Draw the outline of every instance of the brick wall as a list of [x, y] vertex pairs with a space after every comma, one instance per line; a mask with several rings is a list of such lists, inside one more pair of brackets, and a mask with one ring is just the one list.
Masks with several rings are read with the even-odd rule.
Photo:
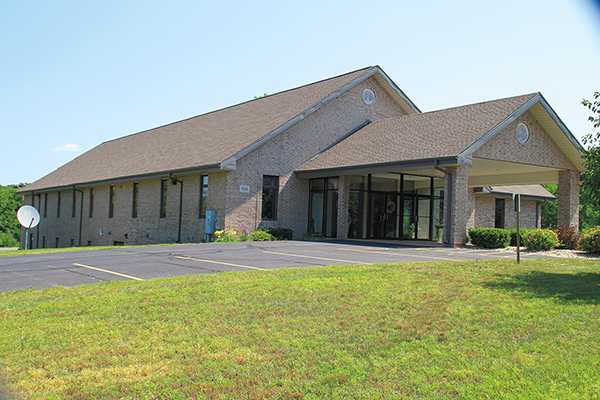
[[[209, 173], [209, 184], [207, 209], [213, 208], [222, 219], [223, 227], [239, 230], [242, 221], [250, 227], [280, 227], [293, 229], [295, 238], [300, 238], [307, 231], [309, 192], [308, 180], [296, 178], [294, 171], [332, 143], [369, 119], [373, 120], [404, 115], [403, 111], [380, 85], [371, 77], [326, 105], [275, 138], [238, 160], [236, 171], [220, 171]], [[138, 218], [132, 218], [133, 191], [133, 181], [115, 184], [114, 217], [108, 218], [109, 194], [110, 185], [94, 185], [93, 218], [89, 217], [90, 187], [78, 188], [84, 192], [83, 216], [81, 226], [81, 245], [111, 245], [115, 242], [131, 244], [174, 243], [178, 238], [180, 185], [167, 184], [167, 216], [159, 219], [160, 206], [161, 178], [139, 179]], [[41, 219], [38, 244], [42, 248], [43, 237], [46, 236], [46, 247], [55, 247], [57, 237], [61, 248], [79, 244], [79, 218], [81, 194], [77, 193], [76, 216], [72, 217], [72, 190], [62, 190], [61, 195], [61, 217], [56, 216], [58, 191], [49, 192], [47, 217]], [[198, 242], [204, 239], [205, 218], [198, 218], [200, 197], [201, 174], [175, 175], [183, 184], [181, 242]], [[262, 175], [279, 175], [278, 217], [276, 221], [262, 221]], [[371, 106], [362, 101], [362, 93], [367, 87], [375, 92], [376, 100]], [[250, 186], [250, 193], [240, 192], [240, 185]], [[42, 209], [44, 196], [42, 192]]]
[[[475, 196], [475, 216], [473, 224], [468, 225], [468, 229], [475, 227], [482, 227], [495, 228], [495, 223], [496, 202], [494, 197], [484, 196]], [[538, 202], [531, 200], [527, 200], [521, 199], [520, 228], [534, 228], [539, 226]], [[504, 229], [516, 229], [516, 214], [513, 209], [512, 204], [512, 199], [506, 197], [505, 201], [504, 224]]]
[[[225, 227], [237, 229], [242, 221], [251, 226], [288, 228], [294, 230], [294, 238], [301, 238], [308, 230], [309, 180], [296, 178], [294, 171], [300, 167], [321, 151], [369, 119], [374, 120], [404, 115], [404, 112], [377, 82], [374, 78], [369, 78], [342, 95], [281, 134], [237, 161], [236, 170], [228, 173], [227, 186], [227, 213]], [[262, 175], [278, 175], [280, 186], [277, 221], [262, 221]], [[362, 99], [362, 92], [368, 88], [374, 91], [377, 100], [371, 105], [365, 104]], [[250, 186], [250, 193], [240, 193], [240, 185]], [[338, 233], [342, 232], [343, 226], [338, 226]]]

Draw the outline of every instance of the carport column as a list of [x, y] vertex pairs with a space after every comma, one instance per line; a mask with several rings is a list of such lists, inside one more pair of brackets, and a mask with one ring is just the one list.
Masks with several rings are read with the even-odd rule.
[[[450, 206], [449, 244], [455, 247], [465, 246], [467, 233], [466, 229], [468, 220], [471, 213], [470, 207], [471, 205], [468, 198], [468, 166], [446, 167], [446, 169], [452, 173], [452, 182], [450, 192], [447, 187], [448, 185], [446, 182], [446, 193], [448, 193], [445, 200]], [[446, 176], [446, 180], [450, 179]]]
[[350, 178], [348, 175], [339, 177], [338, 200], [337, 237], [341, 239], [348, 239], [348, 229], [349, 225], [348, 221], [349, 203], [349, 194]]
[[572, 170], [559, 171], [558, 192], [558, 226], [571, 226], [579, 230], [579, 202], [580, 180], [580, 175], [578, 171]]

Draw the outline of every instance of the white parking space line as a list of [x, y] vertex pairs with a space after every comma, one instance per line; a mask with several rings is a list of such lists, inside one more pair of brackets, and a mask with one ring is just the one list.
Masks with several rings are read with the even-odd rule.
[[77, 263], [73, 263], [73, 265], [81, 267], [99, 271], [123, 277], [130, 279], [139, 281], [143, 281], [145, 279], [135, 277], [128, 275], [115, 272], [95, 267], [85, 265]]
[[343, 262], [359, 264], [369, 264], [371, 263], [360, 261], [347, 260], [339, 259], [325, 258], [321, 257], [311, 256], [293, 254], [287, 253], [283, 253], [267, 251], [263, 251], [263, 253], [281, 255], [292, 257], [297, 257], [315, 259], [323, 260], [328, 261], [332, 261]]
[[258, 270], [264, 271], [268, 271], [269, 269], [260, 268], [256, 267], [242, 265], [224, 262], [210, 260], [193, 258], [192, 257], [174, 256], [176, 258], [180, 259], [197, 261], [202, 262], [218, 264], [237, 267], [242, 268]]
[[382, 251], [366, 250], [348, 249], [340, 248], [337, 250], [348, 251], [361, 252], [368, 253], [383, 254], [393, 256], [399, 256], [412, 257], [432, 259], [437, 260], [441, 260], [456, 261], [456, 259], [444, 258], [436, 256], [421, 256], [417, 255], [409, 254], [396, 253], [392, 251]]

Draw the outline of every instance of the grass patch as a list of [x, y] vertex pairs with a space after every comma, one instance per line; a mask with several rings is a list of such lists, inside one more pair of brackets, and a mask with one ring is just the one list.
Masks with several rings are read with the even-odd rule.
[[598, 398], [600, 387], [600, 263], [594, 260], [555, 259], [551, 260], [524, 260], [520, 265], [508, 260], [390, 264], [241, 272], [138, 282], [115, 281], [73, 288], [17, 291], [0, 294], [0, 374], [13, 392], [31, 399], [197, 398], [202, 399], [342, 399], [437, 399], [441, 398], [492, 399]]

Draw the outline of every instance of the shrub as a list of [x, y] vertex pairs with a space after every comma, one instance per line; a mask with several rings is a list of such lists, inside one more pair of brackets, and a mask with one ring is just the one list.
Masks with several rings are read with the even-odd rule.
[[471, 239], [472, 244], [477, 247], [488, 248], [503, 248], [507, 247], [510, 243], [510, 236], [508, 231], [503, 229], [491, 228], [473, 228], [469, 230], [469, 235]]
[[[516, 246], [517, 232], [517, 230], [515, 229], [510, 229], [508, 230], [510, 237], [510, 246]], [[529, 229], [524, 228], [519, 230], [521, 238], [520, 244], [522, 248], [523, 247], [523, 243], [522, 240], [523, 234]]]
[[292, 229], [282, 228], [269, 228], [263, 230], [267, 232], [270, 234], [277, 240], [292, 240], [293, 236], [293, 231]]
[[250, 234], [251, 240], [256, 241], [268, 241], [275, 240], [275, 238], [269, 233], [265, 230], [255, 230]]
[[558, 226], [553, 231], [557, 233], [559, 241], [559, 247], [573, 250], [577, 249], [579, 245], [580, 235], [574, 227], [568, 226]]
[[233, 229], [224, 229], [222, 230], [217, 230], [214, 234], [216, 238], [214, 242], [218, 243], [225, 242], [234, 242], [238, 241], [237, 232]]
[[308, 232], [303, 235], [303, 240], [312, 241], [320, 241], [325, 240], [325, 236], [319, 233], [310, 233]]
[[14, 238], [10, 233], [4, 232], [0, 232], [0, 247], [19, 247], [20, 245], [19, 241]]
[[559, 243], [558, 236], [554, 231], [547, 229], [531, 229], [523, 233], [522, 237], [523, 245], [529, 249], [534, 251], [541, 250], [549, 250], [553, 249], [557, 247]]
[[579, 244], [581, 249], [589, 253], [596, 254], [600, 254], [600, 227], [596, 227], [586, 231], [586, 232], [581, 235]]

